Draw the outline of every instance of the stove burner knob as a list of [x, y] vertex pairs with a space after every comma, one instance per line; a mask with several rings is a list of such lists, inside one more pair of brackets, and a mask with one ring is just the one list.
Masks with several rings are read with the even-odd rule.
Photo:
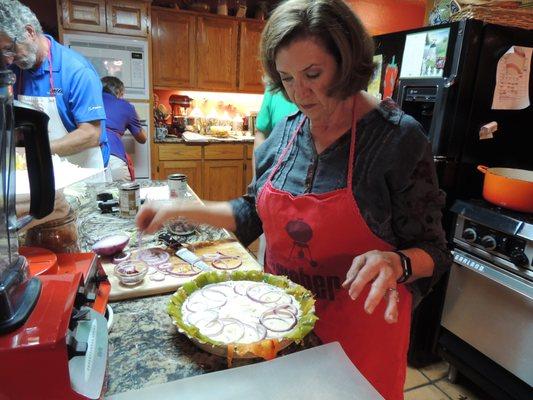
[[513, 249], [509, 255], [510, 258], [513, 263], [514, 264], [519, 267], [527, 267], [529, 263], [529, 261], [526, 255], [523, 250], [517, 249]]
[[471, 228], [468, 228], [463, 231], [462, 236], [466, 241], [471, 242], [475, 242], [477, 238], [477, 233], [475, 229]]
[[481, 241], [481, 245], [487, 250], [493, 250], [496, 248], [497, 244], [496, 240], [493, 236], [489, 235], [485, 235], [487, 236], [482, 237]]

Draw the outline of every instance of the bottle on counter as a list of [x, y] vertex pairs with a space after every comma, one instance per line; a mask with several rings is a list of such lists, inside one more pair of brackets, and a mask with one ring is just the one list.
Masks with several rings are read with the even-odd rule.
[[167, 181], [171, 198], [176, 198], [185, 199], [187, 192], [187, 176], [183, 174], [176, 173], [168, 175]]
[[121, 217], [127, 218], [131, 218], [135, 217], [139, 209], [140, 205], [140, 185], [134, 182], [132, 183], [128, 183], [122, 184], [119, 188], [119, 203], [120, 213]]

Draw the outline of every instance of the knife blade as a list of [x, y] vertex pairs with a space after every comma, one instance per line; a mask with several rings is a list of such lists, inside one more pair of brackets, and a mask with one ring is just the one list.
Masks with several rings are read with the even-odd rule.
[[204, 271], [206, 271], [210, 269], [208, 265], [199, 257], [195, 254], [183, 246], [182, 248], [181, 248], [175, 252], [175, 255], [187, 262], [193, 266], [198, 268]]

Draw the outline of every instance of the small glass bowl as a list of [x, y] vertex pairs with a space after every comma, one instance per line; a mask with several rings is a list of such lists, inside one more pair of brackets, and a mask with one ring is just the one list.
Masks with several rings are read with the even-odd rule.
[[188, 236], [193, 234], [196, 230], [196, 225], [188, 221], [184, 217], [180, 217], [176, 219], [167, 222], [166, 227], [172, 234], [179, 236]]
[[130, 286], [136, 285], [141, 282], [142, 282], [148, 271], [148, 264], [141, 260], [127, 260], [122, 262], [121, 262], [115, 266], [114, 271], [115, 276], [118, 278], [123, 285]]

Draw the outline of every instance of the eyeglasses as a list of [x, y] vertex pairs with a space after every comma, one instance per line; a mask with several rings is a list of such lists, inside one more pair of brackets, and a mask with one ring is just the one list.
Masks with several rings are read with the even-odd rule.
[[15, 57], [16, 53], [16, 48], [17, 40], [16, 37], [13, 41], [13, 42], [9, 48], [0, 50], [0, 54], [4, 57]]

